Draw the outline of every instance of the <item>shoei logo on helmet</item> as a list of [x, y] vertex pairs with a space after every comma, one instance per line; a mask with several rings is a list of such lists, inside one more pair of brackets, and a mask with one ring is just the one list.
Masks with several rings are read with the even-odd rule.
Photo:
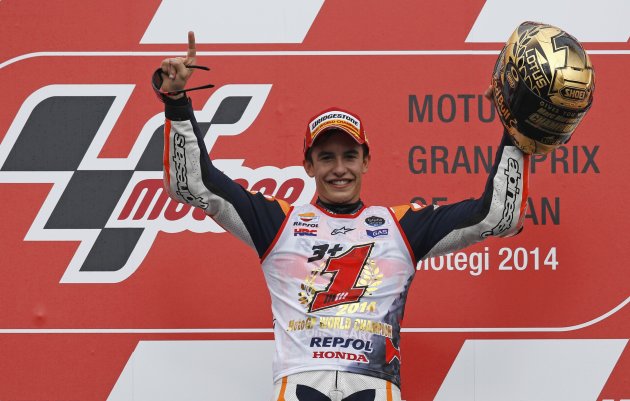
[[568, 99], [583, 100], [585, 100], [589, 94], [589, 93], [586, 89], [567, 87], [565, 87], [560, 90], [560, 94], [564, 97]]

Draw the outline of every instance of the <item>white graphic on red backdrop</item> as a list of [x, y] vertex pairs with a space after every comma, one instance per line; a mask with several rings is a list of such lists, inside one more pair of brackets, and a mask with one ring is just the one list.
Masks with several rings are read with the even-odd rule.
[[323, 0], [270, 0], [262, 2], [255, 0], [233, 0], [229, 1], [207, 0], [188, 0], [183, 7], [181, 0], [164, 0], [160, 5], [140, 42], [144, 44], [157, 43], [185, 43], [188, 30], [195, 31], [197, 43], [301, 43], [311, 26], [324, 2]]
[[[452, 364], [436, 396], [434, 401], [494, 401], [517, 400], [596, 401], [628, 341], [627, 339], [526, 339], [522, 340], [466, 340]], [[178, 399], [219, 399], [227, 401], [238, 401], [246, 399], [271, 399], [270, 361], [273, 351], [273, 341], [234, 341], [140, 341], [120, 375], [107, 401], [120, 401], [132, 398], [137, 401], [156, 401]], [[233, 371], [239, 371], [239, 380], [251, 384], [247, 386], [233, 386]], [[217, 369], [210, 361], [220, 361], [222, 369]]]
[[528, 339], [524, 340], [466, 340], [433, 401], [472, 401], [476, 400], [493, 401], [518, 400], [595, 401], [603, 388], [628, 341], [627, 339], [565, 339], [537, 340]]
[[603, 0], [594, 2], [586, 0], [557, 0], [553, 1], [539, 0], [531, 0], [525, 3], [514, 0], [487, 0], [475, 22], [465, 42], [495, 42], [502, 43], [506, 41], [517, 26], [524, 21], [533, 21], [542, 22], [560, 27], [570, 33], [582, 42], [626, 42], [630, 37], [630, 27], [627, 22], [627, 18], [630, 13], [630, 2], [623, 0]]
[[[226, 340], [224, 341], [140, 341], [134, 350], [106, 401], [124, 401], [132, 399], [138, 401], [205, 400], [239, 401], [246, 400], [270, 400], [272, 393], [272, 373], [270, 360], [274, 357], [274, 342], [269, 340]], [[236, 374], [240, 383], [245, 385], [235, 385], [234, 379]]]

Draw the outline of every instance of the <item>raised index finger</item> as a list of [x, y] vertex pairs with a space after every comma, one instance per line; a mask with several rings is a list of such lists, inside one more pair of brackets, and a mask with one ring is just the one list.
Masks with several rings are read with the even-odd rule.
[[184, 64], [188, 65], [193, 64], [194, 64], [196, 57], [195, 36], [193, 31], [189, 31], [188, 34], [188, 47], [187, 56]]

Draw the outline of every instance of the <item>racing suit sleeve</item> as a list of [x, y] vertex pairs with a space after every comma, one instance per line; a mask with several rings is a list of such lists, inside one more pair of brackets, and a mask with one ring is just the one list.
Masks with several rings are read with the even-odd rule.
[[409, 243], [416, 263], [424, 259], [450, 253], [481, 241], [490, 236], [506, 237], [518, 234], [522, 229], [527, 203], [528, 191], [529, 157], [512, 144], [508, 134], [504, 133], [501, 143], [497, 151], [492, 169], [481, 197], [443, 206], [432, 205], [421, 207], [413, 204], [393, 208], [394, 214], [399, 221], [400, 226]]
[[166, 100], [164, 134], [164, 186], [170, 197], [176, 201], [200, 208], [223, 228], [237, 237], [256, 250], [261, 258], [272, 243], [289, 211], [289, 206], [286, 202], [257, 193], [251, 193], [227, 176], [213, 165], [204, 143], [204, 136], [196, 120], [190, 99], [185, 97], [178, 100]]

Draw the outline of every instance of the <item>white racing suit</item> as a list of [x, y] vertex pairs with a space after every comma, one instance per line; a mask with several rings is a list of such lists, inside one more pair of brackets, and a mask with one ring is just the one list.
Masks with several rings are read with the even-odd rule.
[[[407, 293], [419, 260], [456, 251], [491, 236], [508, 236], [517, 234], [521, 229], [526, 207], [529, 160], [504, 134], [482, 197], [443, 206], [420, 206], [414, 204], [394, 207], [368, 206], [358, 203], [354, 210], [341, 212], [320, 202], [293, 207], [281, 200], [249, 192], [213, 166], [203, 141], [204, 134], [195, 120], [192, 106], [186, 98], [166, 104], [164, 171], [165, 188], [173, 199], [201, 208], [221, 226], [253, 248], [261, 258], [262, 269], [271, 295], [276, 347], [273, 370], [277, 400], [311, 400], [342, 399], [351, 401], [400, 399], [400, 330]], [[328, 398], [316, 398], [318, 393]], [[376, 390], [358, 394], [362, 390]]]

